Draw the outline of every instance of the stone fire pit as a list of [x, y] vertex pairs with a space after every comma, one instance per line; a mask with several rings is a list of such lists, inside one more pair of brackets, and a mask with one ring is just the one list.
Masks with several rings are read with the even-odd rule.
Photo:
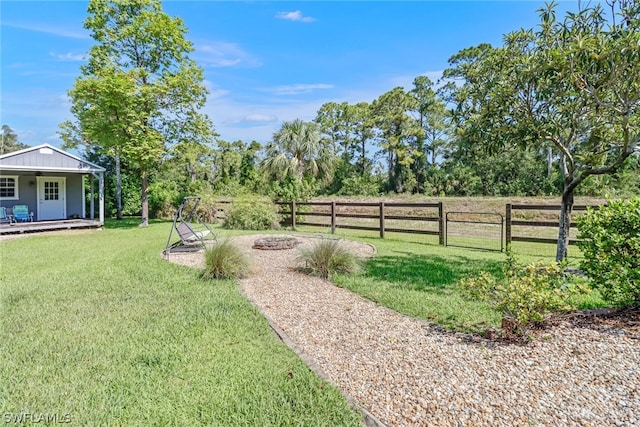
[[263, 250], [280, 250], [291, 249], [295, 247], [299, 242], [296, 238], [292, 237], [284, 236], [274, 236], [272, 237], [267, 237], [258, 239], [254, 241], [253, 248]]

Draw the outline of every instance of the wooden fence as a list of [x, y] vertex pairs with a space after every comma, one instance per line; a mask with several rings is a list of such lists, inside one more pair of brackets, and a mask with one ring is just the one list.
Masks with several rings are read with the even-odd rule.
[[[307, 226], [328, 228], [332, 234], [338, 229], [348, 229], [376, 231], [382, 239], [387, 232], [433, 235], [438, 236], [439, 245], [446, 245], [446, 217], [443, 202], [431, 203], [363, 202], [348, 202], [326, 201], [324, 202], [278, 202], [279, 213], [282, 217], [281, 225], [290, 226], [294, 229], [298, 226]], [[506, 246], [512, 242], [557, 243], [557, 233], [560, 209], [560, 205], [528, 205], [506, 204], [505, 215], [504, 241]], [[590, 207], [597, 210], [598, 206], [574, 205], [573, 212], [580, 214]], [[437, 223], [437, 230], [420, 228], [415, 225], [419, 223]], [[219, 200], [223, 210], [232, 204], [231, 200]], [[410, 210], [410, 214], [399, 214], [404, 208]], [[571, 238], [568, 243], [575, 244], [579, 240], [575, 238]], [[553, 237], [541, 237], [546, 229], [548, 235]], [[576, 222], [572, 221], [570, 227], [575, 230]], [[466, 222], [481, 222], [472, 219]], [[536, 219], [523, 219], [523, 217], [532, 217]]]
[[[336, 228], [361, 230], [378, 231], [380, 237], [384, 238], [386, 232], [410, 233], [415, 234], [437, 235], [439, 239], [439, 244], [444, 245], [445, 233], [443, 203], [392, 203], [380, 202], [376, 203], [368, 202], [333, 202], [280, 202], [281, 211], [280, 212], [284, 219], [284, 223], [294, 228], [299, 225], [326, 227], [330, 227], [331, 233], [335, 233]], [[427, 222], [438, 222], [438, 231], [413, 228], [389, 227], [386, 222], [390, 220], [396, 221]], [[389, 211], [395, 208], [422, 208], [437, 209], [437, 214], [429, 216], [425, 215], [398, 215]], [[339, 220], [343, 218], [348, 218], [352, 220], [376, 220], [376, 226], [366, 225], [358, 225]], [[349, 213], [340, 208], [363, 208], [375, 211], [373, 213]], [[322, 217], [329, 218], [329, 223], [310, 222], [306, 217]], [[325, 209], [309, 211], [306, 207], [320, 207]]]
[[[514, 235], [514, 226], [521, 227], [531, 227], [535, 230], [539, 230], [542, 228], [554, 228], [557, 230], [559, 226], [559, 215], [561, 207], [557, 205], [520, 205], [506, 204], [506, 216], [505, 239], [507, 245], [514, 241], [540, 243], [557, 243], [558, 239], [554, 238], [537, 237], [521, 235]], [[526, 211], [553, 211], [558, 212], [557, 220], [530, 220], [514, 219], [514, 215]], [[590, 207], [597, 210], [598, 206], [573, 205], [573, 213], [586, 211]], [[575, 244], [580, 241], [571, 237], [568, 244]], [[573, 220], [569, 227], [574, 229], [577, 227], [577, 223]]]

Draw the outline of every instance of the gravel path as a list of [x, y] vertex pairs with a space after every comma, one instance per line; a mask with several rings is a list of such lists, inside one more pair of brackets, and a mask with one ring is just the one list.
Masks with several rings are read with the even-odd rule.
[[[294, 272], [298, 250], [260, 251], [251, 248], [254, 240], [262, 236], [245, 236], [234, 239], [251, 257], [254, 267], [252, 274], [238, 283], [244, 294], [289, 337], [299, 351], [315, 362], [331, 381], [387, 426], [640, 426], [640, 320], [622, 325], [605, 325], [599, 328], [580, 326], [567, 321], [559, 322], [538, 339], [527, 345], [499, 344], [465, 335], [442, 331], [436, 326], [398, 314], [325, 281]], [[374, 250], [369, 245], [343, 241], [361, 256], [373, 256]], [[190, 255], [171, 255], [172, 261], [201, 266], [202, 260]], [[308, 246], [318, 239], [296, 237]]]

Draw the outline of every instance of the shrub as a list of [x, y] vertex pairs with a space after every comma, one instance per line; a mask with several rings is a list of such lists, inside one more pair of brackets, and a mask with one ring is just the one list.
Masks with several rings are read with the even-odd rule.
[[311, 248], [302, 250], [298, 261], [304, 262], [306, 266], [300, 269], [309, 274], [318, 276], [327, 279], [331, 274], [338, 273], [351, 273], [356, 271], [359, 267], [357, 257], [340, 245], [339, 240], [323, 240], [317, 243]]
[[216, 198], [210, 194], [206, 193], [201, 196], [201, 199], [197, 209], [197, 213], [200, 219], [204, 222], [208, 224], [213, 224], [217, 222], [218, 203]]
[[581, 267], [590, 279], [594, 287], [598, 289], [607, 301], [618, 307], [635, 306], [640, 306], [640, 197], [627, 200], [610, 201], [598, 210], [590, 209], [578, 219], [579, 238], [583, 240], [578, 244], [584, 255], [584, 259], [581, 263]]
[[577, 293], [585, 291], [583, 287], [563, 272], [564, 265], [556, 262], [542, 262], [526, 265], [520, 264], [510, 250], [507, 250], [507, 260], [503, 268], [504, 278], [497, 278], [485, 272], [473, 277], [464, 279], [459, 283], [465, 296], [488, 302], [503, 313], [503, 331], [508, 335], [524, 336], [530, 326], [543, 321], [546, 314], [556, 311], [563, 311], [575, 309], [569, 302], [570, 298]]
[[308, 178], [302, 179], [292, 176], [288, 176], [280, 180], [266, 180], [270, 183], [267, 192], [272, 198], [273, 200], [290, 201], [302, 201], [310, 199], [317, 192], [318, 184], [315, 180]]
[[278, 229], [280, 219], [278, 214], [277, 206], [266, 197], [255, 196], [250, 198], [239, 198], [234, 200], [226, 215], [224, 223], [224, 228], [234, 229], [255, 230]]
[[205, 269], [201, 276], [206, 279], [234, 279], [244, 277], [249, 270], [249, 263], [247, 258], [241, 250], [228, 239], [218, 241], [213, 247], [205, 249]]
[[375, 177], [369, 176], [361, 177], [363, 176], [354, 175], [343, 179], [341, 188], [339, 190], [335, 195], [346, 196], [360, 196], [364, 197], [368, 196], [372, 197], [379, 196], [381, 184]]
[[[150, 214], [153, 218], [167, 220], [173, 219], [177, 207], [181, 200], [180, 192], [176, 183], [171, 181], [163, 180], [150, 183], [148, 190], [148, 198]], [[138, 196], [137, 208], [139, 211], [141, 202]], [[123, 196], [127, 190], [123, 187]], [[138, 195], [141, 192], [137, 191]]]

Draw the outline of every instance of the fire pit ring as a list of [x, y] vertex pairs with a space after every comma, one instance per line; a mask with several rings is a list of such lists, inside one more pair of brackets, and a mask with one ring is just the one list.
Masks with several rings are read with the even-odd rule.
[[279, 236], [275, 236], [271, 237], [267, 237], [258, 239], [254, 241], [253, 248], [261, 250], [282, 250], [291, 249], [295, 247], [299, 242], [295, 237]]

